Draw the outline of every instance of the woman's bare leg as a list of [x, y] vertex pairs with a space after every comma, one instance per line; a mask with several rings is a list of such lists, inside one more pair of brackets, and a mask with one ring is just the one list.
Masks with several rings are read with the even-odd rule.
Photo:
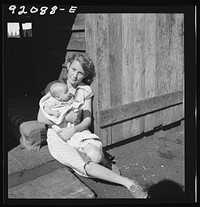
[[120, 174], [120, 171], [118, 167], [110, 162], [106, 159], [102, 150], [95, 146], [91, 144], [87, 144], [84, 149], [84, 151], [91, 159], [94, 163], [98, 163], [106, 167], [107, 168], [111, 169], [112, 171], [118, 174]]
[[92, 162], [88, 162], [90, 163], [86, 164], [85, 169], [88, 175], [93, 177], [107, 181], [114, 183], [116, 183], [124, 186], [129, 189], [130, 187], [133, 183], [131, 180], [123, 176], [117, 174], [103, 166], [99, 164]]
[[94, 177], [92, 178], [96, 178], [100, 179], [114, 183], [119, 184], [125, 187], [129, 190], [132, 195], [133, 193], [134, 198], [146, 198], [148, 197], [148, 193], [143, 190], [134, 180], [129, 179], [126, 177], [119, 175], [103, 166], [99, 164], [92, 162], [90, 162], [85, 165], [85, 169], [88, 175]]

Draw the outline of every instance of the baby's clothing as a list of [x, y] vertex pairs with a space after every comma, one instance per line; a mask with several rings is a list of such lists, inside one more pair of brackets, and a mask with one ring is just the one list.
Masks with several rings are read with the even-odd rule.
[[[62, 102], [57, 100], [53, 97], [51, 96], [50, 92], [43, 97], [41, 99], [39, 104], [41, 109], [43, 113], [46, 117], [47, 118], [51, 121], [58, 125], [62, 123], [66, 115], [67, 114], [72, 110], [76, 111], [76, 112], [83, 109], [83, 104], [82, 104], [76, 100], [69, 101], [65, 102], [64, 101]], [[47, 113], [44, 108], [46, 106], [52, 110], [53, 111], [59, 111], [60, 116], [54, 116]]]

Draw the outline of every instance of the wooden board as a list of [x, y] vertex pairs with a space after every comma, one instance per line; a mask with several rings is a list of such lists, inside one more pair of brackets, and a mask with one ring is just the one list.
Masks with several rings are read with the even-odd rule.
[[[134, 48], [132, 44], [129, 43], [134, 41], [134, 26], [133, 22], [134, 18], [133, 14], [124, 14], [126, 13], [122, 14], [122, 104], [128, 104], [133, 102], [134, 100], [133, 88], [134, 84], [134, 61], [133, 63], [134, 57]], [[122, 123], [121, 123], [123, 127], [123, 137], [132, 137], [135, 133], [135, 120], [127, 120]]]
[[[109, 61], [109, 46], [108, 42], [109, 38], [108, 29], [108, 14], [97, 14], [95, 15], [96, 19], [96, 37], [95, 35], [96, 42], [96, 55], [97, 59], [96, 60], [96, 64], [98, 80], [98, 109], [105, 109], [109, 108], [110, 104], [110, 82]], [[112, 144], [111, 127], [108, 127], [104, 129], [100, 129], [100, 133], [99, 134], [102, 139], [103, 143], [104, 146]], [[102, 68], [99, 71], [98, 68]]]
[[[109, 38], [109, 63], [110, 83], [110, 107], [113, 107], [118, 106], [122, 104], [122, 92], [121, 87], [122, 79], [121, 81], [122, 67], [122, 41], [121, 37], [122, 29], [122, 14], [109, 14], [109, 26], [108, 30]], [[119, 125], [113, 125], [112, 128], [112, 139], [114, 143], [122, 139], [122, 126], [121, 124]]]
[[152, 113], [156, 111], [160, 111], [165, 109], [166, 108], [172, 107], [176, 105], [182, 104], [183, 98], [183, 91], [176, 91], [178, 92], [174, 92], [166, 94], [165, 94], [155, 97], [153, 97], [123, 105], [111, 108], [111, 109], [100, 110], [99, 123], [100, 126], [103, 127], [130, 119], [135, 118], [139, 116], [143, 116], [147, 114]]
[[71, 37], [67, 46], [66, 49], [69, 50], [85, 51], [86, 47], [85, 40], [85, 32], [72, 32]]
[[[99, 124], [99, 109], [104, 108], [108, 108], [110, 104], [110, 98], [109, 89], [110, 85], [109, 68], [109, 59], [108, 36], [108, 14], [86, 14], [85, 18], [86, 32], [86, 49], [87, 53], [91, 58], [95, 64], [96, 76], [94, 81], [92, 87], [94, 94], [93, 106], [94, 118], [94, 130], [96, 134], [100, 137], [104, 146], [110, 145], [112, 143], [111, 128], [112, 127], [108, 127], [104, 129], [100, 129]], [[107, 91], [107, 93], [104, 92]]]
[[[145, 65], [145, 99], [153, 97], [155, 97], [155, 80], [156, 60], [156, 14], [146, 14], [145, 30], [145, 43], [144, 47]], [[144, 117], [145, 119], [145, 125], [144, 130], [145, 132], [148, 131], [152, 130], [154, 127], [154, 114], [149, 114]]]
[[80, 13], [79, 15], [78, 13], [75, 19], [74, 23], [71, 30], [73, 31], [76, 30], [76, 31], [79, 30], [85, 30], [85, 14]]

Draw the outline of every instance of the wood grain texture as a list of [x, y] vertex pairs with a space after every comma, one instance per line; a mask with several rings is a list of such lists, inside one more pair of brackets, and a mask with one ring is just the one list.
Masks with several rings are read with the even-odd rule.
[[66, 49], [69, 50], [73, 50], [84, 51], [86, 50], [85, 37], [85, 32], [72, 32], [71, 37], [68, 44]]
[[[86, 48], [86, 52], [93, 62], [94, 63], [96, 74], [98, 70], [98, 69], [96, 66], [96, 43], [95, 39], [96, 35], [96, 31], [95, 27], [96, 27], [95, 21], [96, 23], [95, 14], [85, 14], [85, 34]], [[91, 86], [94, 94], [93, 103], [93, 111], [94, 123], [93, 121], [94, 127], [94, 131], [98, 136], [100, 132], [98, 131], [100, 130], [98, 120], [99, 122], [99, 118], [98, 99], [98, 76], [97, 74]]]
[[[165, 33], [166, 37], [166, 44], [164, 50], [165, 48], [164, 54], [165, 52], [165, 59], [163, 71], [164, 71], [164, 81], [165, 81], [163, 85], [163, 93], [167, 93], [169, 91], [174, 91], [174, 81], [176, 78], [176, 69], [174, 66], [173, 55], [174, 57], [175, 53], [174, 49], [176, 46], [176, 42], [174, 42], [175, 33], [174, 29], [175, 25], [175, 21], [174, 14], [167, 14], [163, 17], [165, 18], [164, 27], [166, 31]], [[170, 123], [173, 117], [173, 108], [171, 108], [163, 110], [163, 125], [166, 125]]]
[[108, 27], [108, 14], [86, 14], [86, 51], [93, 61], [95, 65], [96, 77], [92, 85], [92, 88], [95, 95], [93, 100], [94, 116], [95, 121], [94, 124], [94, 130], [96, 134], [100, 137], [104, 147], [112, 143], [111, 128], [112, 127], [108, 127], [104, 129], [100, 129], [99, 124], [99, 109], [106, 108], [110, 107], [110, 93], [109, 60]]
[[[155, 80], [156, 60], [156, 14], [146, 14], [145, 31], [144, 55], [145, 57], [145, 98], [148, 98], [155, 97]], [[145, 132], [148, 131], [152, 130], [154, 127], [154, 114], [149, 114], [144, 117], [145, 119], [145, 125], [144, 130]]]
[[108, 23], [108, 14], [97, 14], [96, 17], [96, 24], [97, 29], [96, 34], [96, 55], [97, 59], [96, 66], [100, 70], [97, 70], [98, 76], [98, 101], [99, 109], [105, 109], [109, 108], [111, 103], [110, 96], [110, 90], [111, 84], [109, 63], [109, 44]]
[[[109, 62], [110, 82], [110, 107], [118, 106], [122, 104], [122, 52], [122, 14], [108, 14], [109, 20], [108, 35], [109, 33]], [[122, 124], [118, 125], [114, 125], [110, 127], [112, 127], [112, 142], [116, 142], [122, 139], [123, 135], [122, 130]]]
[[[178, 105], [168, 108], [164, 108], [159, 111], [155, 109], [160, 104], [154, 105], [148, 103], [151, 98], [162, 99], [163, 95], [168, 95], [173, 92], [183, 91], [184, 46], [184, 18], [183, 14], [163, 14], [159, 13], [153, 14], [124, 13], [120, 14], [115, 13], [111, 14], [86, 14], [85, 23], [87, 29], [85, 30], [86, 51], [95, 63], [97, 73], [96, 82], [94, 89], [97, 97], [94, 106], [96, 110], [96, 125], [100, 136], [102, 136], [104, 145], [108, 145], [130, 137], [138, 135], [144, 131], [148, 131], [158, 126], [168, 124], [181, 119], [184, 116], [182, 103]], [[107, 123], [107, 118], [102, 115], [105, 111], [111, 111], [108, 113], [113, 113], [112, 121]], [[138, 101], [144, 101], [142, 106], [141, 111], [137, 107]], [[138, 110], [138, 116], [133, 115]], [[169, 103], [162, 100], [164, 105]], [[129, 103], [132, 107], [126, 108]], [[144, 112], [142, 108], [146, 109], [146, 114]], [[183, 100], [179, 100], [179, 104]], [[155, 110], [153, 114], [151, 110]]]
[[85, 30], [85, 14], [81, 13], [77, 14], [77, 15], [75, 19], [74, 23], [71, 30], [73, 31], [76, 30], [76, 31], [79, 30]]
[[[181, 17], [181, 15], [173, 14], [166, 14], [166, 22], [168, 30], [168, 47], [166, 51], [167, 52], [168, 50], [168, 59], [166, 63], [166, 70], [167, 74], [165, 80], [166, 78], [166, 90], [171, 92], [179, 90], [180, 87], [183, 81], [182, 79], [183, 69], [183, 57], [182, 59], [183, 54], [183, 50], [179, 50], [184, 47], [183, 46], [182, 38], [180, 38], [179, 31], [182, 28], [178, 28], [180, 27], [180, 21], [179, 17]], [[175, 107], [163, 111], [164, 115], [165, 119], [164, 117], [163, 124], [165, 125], [169, 124], [175, 121], [178, 121], [181, 117], [181, 106], [175, 106]]]
[[[134, 23], [133, 25], [134, 18], [133, 14], [122, 14], [122, 104], [126, 104], [131, 103], [134, 101], [134, 92], [133, 94], [134, 86], [134, 48], [132, 44], [131, 44], [134, 40]], [[123, 137], [127, 138], [132, 137], [135, 133], [135, 120], [127, 120], [122, 123], [123, 133]]]
[[[164, 18], [164, 14], [156, 14], [156, 62], [155, 81], [155, 95], [158, 96], [162, 94], [163, 94], [163, 89], [162, 91], [164, 80], [163, 74], [164, 70], [164, 66], [163, 68], [165, 58], [165, 54], [166, 36], [166, 32]], [[163, 124], [163, 111], [159, 112], [155, 112], [154, 117], [154, 128]]]
[[[134, 19], [134, 39], [133, 43], [134, 51], [134, 61], [133, 59], [134, 65], [134, 91], [133, 89], [134, 97], [134, 102], [143, 99], [145, 94], [145, 74], [145, 67], [144, 50], [145, 30], [144, 26], [145, 22], [145, 14], [135, 14], [133, 15]], [[134, 135], [138, 135], [144, 131], [144, 117], [142, 117], [134, 119], [135, 125], [135, 131]]]
[[[109, 59], [109, 42], [108, 17], [109, 19], [108, 14], [97, 14], [95, 15], [96, 19], [96, 67], [100, 70], [97, 70], [98, 80], [98, 106], [99, 110], [102, 109], [108, 109], [110, 106], [110, 86], [111, 82], [110, 80]], [[104, 129], [100, 129], [100, 135], [104, 146], [112, 144], [112, 142], [111, 127], [108, 127]]]
[[135, 118], [139, 116], [143, 116], [149, 113], [152, 113], [158, 110], [164, 110], [165, 108], [172, 107], [178, 104], [182, 104], [183, 100], [183, 91], [175, 91], [177, 92], [173, 92], [154, 97], [149, 98], [123, 105], [114, 107], [110, 109], [102, 110], [100, 110], [99, 124], [101, 127], [117, 123], [118, 122], [124, 121], [128, 119]]

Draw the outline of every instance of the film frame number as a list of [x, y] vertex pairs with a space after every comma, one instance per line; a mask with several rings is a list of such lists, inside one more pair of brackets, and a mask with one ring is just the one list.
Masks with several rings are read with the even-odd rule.
[[[27, 8], [23, 5], [19, 7], [19, 11], [18, 12], [16, 11], [17, 7], [16, 5], [12, 5], [8, 8], [11, 12], [11, 14], [13, 14], [17, 13], [19, 15], [27, 14], [29, 12], [25, 9]], [[29, 11], [31, 14], [35, 14], [35, 13], [39, 12], [40, 15], [44, 15], [47, 14], [47, 11], [49, 8], [48, 6], [43, 6], [39, 8], [35, 7], [37, 6], [32, 6]], [[54, 15], [55, 14], [57, 10], [59, 10], [58, 6], [54, 6], [50, 7], [50, 9], [49, 13], [50, 15]], [[75, 13], [75, 12], [77, 8], [76, 6], [71, 6], [69, 9], [69, 13]], [[59, 9], [62, 10], [66, 10], [64, 9]]]

